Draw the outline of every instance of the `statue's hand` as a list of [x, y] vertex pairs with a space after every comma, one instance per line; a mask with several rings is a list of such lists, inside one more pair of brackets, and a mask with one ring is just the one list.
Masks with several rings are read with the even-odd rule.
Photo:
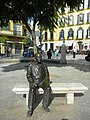
[[29, 83], [32, 83], [34, 81], [30, 78], [27, 79]]
[[37, 87], [37, 85], [34, 81], [33, 83], [30, 83], [30, 86], [33, 88]]

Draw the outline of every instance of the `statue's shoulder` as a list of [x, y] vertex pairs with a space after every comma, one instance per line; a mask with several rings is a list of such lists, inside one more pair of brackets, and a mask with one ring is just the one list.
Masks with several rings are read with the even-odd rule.
[[41, 63], [46, 65], [46, 63], [44, 62]]
[[47, 67], [47, 64], [44, 62], [42, 62], [43, 65]]
[[28, 66], [30, 67], [31, 66], [35, 64], [35, 62], [31, 61], [33, 62], [29, 62]]

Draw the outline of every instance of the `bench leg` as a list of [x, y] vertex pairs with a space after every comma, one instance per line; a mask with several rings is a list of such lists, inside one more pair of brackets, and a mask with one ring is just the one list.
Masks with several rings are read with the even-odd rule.
[[89, 72], [90, 70], [90, 61], [89, 63]]
[[26, 94], [26, 106], [28, 106], [28, 94]]
[[67, 104], [73, 104], [74, 102], [74, 93], [67, 93], [67, 97], [66, 95], [67, 99]]

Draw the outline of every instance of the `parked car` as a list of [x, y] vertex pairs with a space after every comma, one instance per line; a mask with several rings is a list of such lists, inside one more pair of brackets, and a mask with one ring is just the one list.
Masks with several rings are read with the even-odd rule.
[[23, 54], [24, 57], [34, 57], [34, 51], [33, 47], [30, 47], [24, 51]]

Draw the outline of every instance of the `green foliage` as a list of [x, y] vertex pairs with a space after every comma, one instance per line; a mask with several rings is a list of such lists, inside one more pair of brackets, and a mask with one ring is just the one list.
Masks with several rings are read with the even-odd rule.
[[32, 31], [30, 27], [29, 27], [27, 23], [28, 19], [34, 18], [33, 19], [34, 22], [33, 27], [33, 31], [35, 28], [36, 23], [38, 23], [38, 25], [43, 25], [44, 27], [44, 29], [54, 30], [54, 28], [56, 28], [58, 24], [58, 14], [60, 7], [64, 12], [64, 7], [69, 6], [72, 8], [74, 8], [78, 6], [82, 1], [83, 0], [18, 0], [20, 1], [16, 0], [2, 0], [4, 1], [0, 2], [0, 26], [3, 27], [1, 26], [6, 26], [9, 20], [17, 21], [17, 20], [21, 21], [22, 19], [22, 22], [26, 25], [27, 29], [31, 32]]
[[[13, 20], [14, 22], [21, 21], [22, 21], [22, 23], [26, 25], [26, 27], [31, 34], [34, 45], [36, 45], [36, 40], [35, 31], [36, 25], [44, 26], [43, 27], [44, 29], [43, 30], [49, 29], [50, 31], [54, 31], [54, 27], [55, 29], [58, 25], [58, 20], [60, 12], [59, 10], [60, 8], [62, 13], [63, 12], [64, 14], [64, 9], [66, 6], [70, 6], [72, 9], [78, 6], [83, 0], [2, 0], [2, 2], [0, 2], [0, 26], [2, 27], [7, 25], [9, 21], [9, 20]], [[33, 24], [32, 29], [28, 23], [28, 20], [30, 20], [33, 19]]]
[[29, 45], [29, 40], [28, 39], [24, 39], [23, 42], [25, 45]]
[[8, 45], [7, 44], [8, 38], [3, 36], [4, 37], [0, 37], [0, 42], [3, 43], [4, 46]]

